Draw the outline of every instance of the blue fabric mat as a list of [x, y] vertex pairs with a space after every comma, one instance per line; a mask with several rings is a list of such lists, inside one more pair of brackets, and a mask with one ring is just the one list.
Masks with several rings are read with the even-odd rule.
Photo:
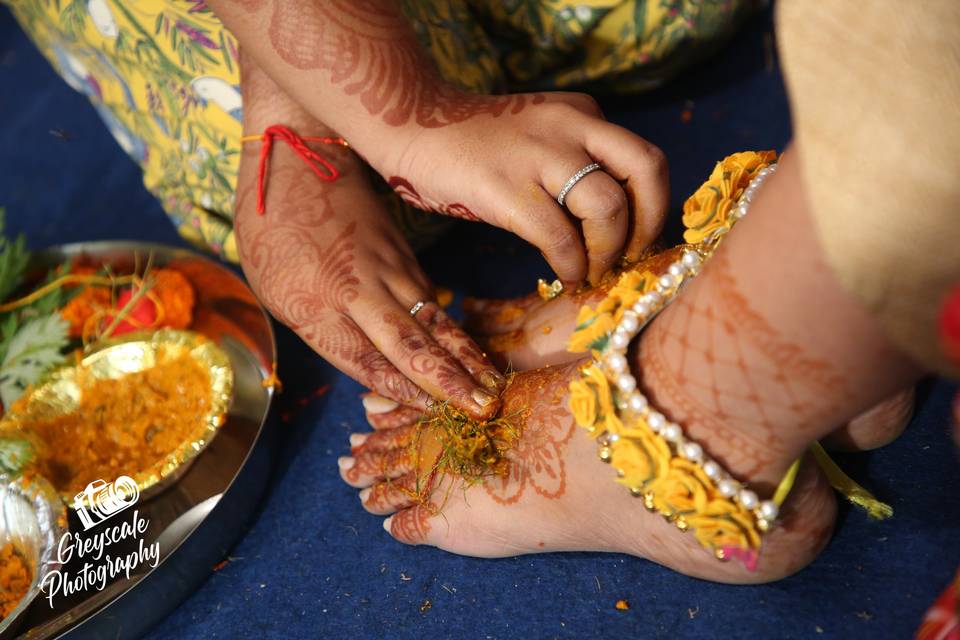
[[[408, 548], [392, 541], [337, 476], [336, 458], [347, 451], [347, 434], [364, 425], [356, 384], [333, 370], [285, 330], [279, 331], [281, 374], [287, 388], [279, 403], [293, 411], [292, 421], [278, 425], [287, 432], [282, 456], [258, 517], [231, 555], [235, 557], [154, 631], [150, 638], [514, 638], [656, 638], [660, 637], [907, 638], [960, 563], [960, 465], [948, 433], [948, 401], [953, 387], [941, 381], [923, 385], [918, 413], [906, 435], [879, 452], [844, 457], [841, 462], [897, 509], [893, 520], [870, 523], [860, 513], [844, 510], [836, 536], [819, 559], [799, 575], [776, 584], [754, 587], [719, 586], [678, 575], [645, 561], [611, 554], [552, 554], [491, 561], [457, 557], [429, 548]], [[61, 82], [3, 9], [0, 18], [0, 138], [0, 204], [7, 206], [10, 229], [25, 232], [32, 248], [84, 239], [129, 238], [182, 244], [156, 202], [141, 188], [138, 168], [122, 154], [84, 98]], [[671, 159], [674, 213], [722, 155], [746, 148], [782, 148], [790, 134], [783, 85], [770, 48], [770, 14], [751, 20], [730, 47], [662, 92], [639, 98], [601, 100], [608, 116], [659, 144]], [[525, 293], [547, 269], [537, 253], [505, 234], [476, 226], [460, 226], [445, 245], [424, 253], [425, 268], [441, 283], [463, 293], [504, 296]], [[324, 383], [332, 384], [328, 395], [300, 409], [294, 401]], [[630, 611], [617, 611], [613, 603], [622, 597], [631, 603]]]

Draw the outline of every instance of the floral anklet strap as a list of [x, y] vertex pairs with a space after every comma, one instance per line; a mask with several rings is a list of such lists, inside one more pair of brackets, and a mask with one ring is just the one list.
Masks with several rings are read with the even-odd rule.
[[[594, 359], [581, 369], [581, 377], [570, 382], [570, 406], [575, 419], [598, 442], [600, 459], [616, 468], [618, 482], [628, 487], [652, 511], [658, 512], [683, 531], [691, 530], [699, 543], [720, 559], [737, 558], [751, 571], [756, 569], [762, 534], [776, 524], [780, 509], [797, 479], [800, 461], [794, 462], [768, 501], [734, 478], [696, 442], [686, 436], [682, 427], [654, 408], [640, 389], [628, 366], [627, 350], [633, 338], [659, 313], [700, 270], [738, 220], [744, 217], [758, 188], [775, 170], [775, 152], [735, 153], [717, 164], [709, 179], [684, 205], [685, 245], [663, 275], [637, 270], [623, 273], [607, 297], [594, 309], [582, 307], [568, 347], [571, 352], [590, 352]], [[841, 472], [819, 445], [814, 445], [812, 452], [835, 488], [877, 518], [893, 512]]]
[[257, 213], [261, 215], [265, 214], [265, 184], [268, 160], [274, 140], [279, 140], [288, 144], [293, 150], [310, 168], [320, 179], [326, 182], [333, 182], [340, 176], [339, 172], [334, 165], [308, 146], [306, 142], [313, 142], [350, 147], [343, 137], [302, 137], [289, 128], [282, 125], [273, 125], [266, 128], [262, 134], [242, 136], [240, 142], [262, 141], [259, 162], [257, 184]]

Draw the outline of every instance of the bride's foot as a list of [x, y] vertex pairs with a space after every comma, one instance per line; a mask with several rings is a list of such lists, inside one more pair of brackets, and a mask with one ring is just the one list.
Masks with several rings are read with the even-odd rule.
[[[582, 305], [594, 306], [607, 295], [610, 283], [608, 279], [603, 286], [585, 288], [577, 292], [566, 292], [551, 300], [544, 300], [535, 292], [521, 298], [500, 300], [467, 298], [464, 302], [466, 327], [477, 341], [483, 345], [491, 359], [503, 370], [524, 371], [573, 361], [582, 356], [567, 351], [567, 342], [573, 331], [578, 311]], [[859, 451], [875, 449], [890, 443], [902, 434], [912, 416], [915, 403], [915, 391], [912, 387], [886, 399], [829, 434], [822, 442], [828, 449], [839, 451]], [[677, 250], [672, 250], [645, 260], [637, 267], [651, 270], [659, 275], [676, 256]]]
[[[617, 279], [617, 274], [611, 272], [595, 287], [586, 286], [576, 291], [566, 291], [551, 300], [543, 300], [536, 292], [516, 299], [486, 299], [468, 298], [463, 302], [466, 316], [465, 328], [482, 345], [493, 362], [504, 370], [522, 371], [571, 362], [580, 358], [580, 354], [572, 354], [567, 351], [567, 343], [575, 327], [578, 312], [583, 305], [593, 306], [603, 300]], [[678, 247], [646, 256], [633, 266], [633, 270], [649, 270], [657, 276], [664, 274], [672, 261], [676, 260], [682, 249]]]
[[841, 451], [862, 451], [876, 449], [892, 442], [902, 434], [913, 416], [915, 405], [915, 389], [912, 387], [887, 399], [855, 418], [823, 440], [824, 446], [830, 450]]
[[[780, 524], [765, 536], [757, 571], [752, 574], [737, 562], [719, 562], [696, 543], [691, 533], [682, 533], [658, 515], [651, 513], [622, 486], [615, 482], [615, 470], [599, 461], [595, 442], [575, 425], [568, 407], [568, 383], [579, 375], [577, 363], [517, 374], [504, 393], [502, 415], [514, 415], [522, 424], [522, 435], [508, 455], [510, 466], [506, 477], [487, 477], [478, 485], [465, 487], [460, 478], [448, 475], [430, 493], [423, 491], [428, 471], [440, 448], [436, 433], [428, 430], [420, 435], [420, 470], [412, 441], [417, 435], [416, 417], [407, 410], [365, 401], [375, 432], [351, 437], [352, 456], [341, 460], [341, 474], [347, 483], [359, 489], [364, 507], [373, 514], [389, 515], [383, 526], [397, 539], [408, 544], [428, 544], [462, 555], [493, 557], [552, 551], [616, 551], [649, 559], [686, 574], [723, 582], [752, 582], [774, 580], [795, 572], [811, 561], [825, 544], [832, 529], [836, 505], [830, 489], [814, 464], [804, 463], [790, 499], [782, 508]], [[700, 440], [716, 459], [737, 459], [739, 442], [728, 434]], [[768, 460], [754, 477], [781, 473], [792, 461], [786, 452], [756, 451], [757, 457]], [[738, 435], [762, 448], [763, 434], [742, 432]]]

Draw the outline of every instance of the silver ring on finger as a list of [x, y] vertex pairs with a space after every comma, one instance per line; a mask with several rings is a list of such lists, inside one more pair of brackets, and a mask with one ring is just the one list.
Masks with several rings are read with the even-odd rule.
[[409, 312], [412, 317], [416, 317], [417, 313], [426, 305], [425, 301], [419, 300], [410, 308]]
[[591, 173], [598, 170], [602, 170], [601, 165], [595, 162], [585, 166], [579, 170], [570, 177], [563, 186], [556, 198], [557, 201], [560, 206], [565, 206], [565, 201], [566, 197], [576, 184], [586, 176]]

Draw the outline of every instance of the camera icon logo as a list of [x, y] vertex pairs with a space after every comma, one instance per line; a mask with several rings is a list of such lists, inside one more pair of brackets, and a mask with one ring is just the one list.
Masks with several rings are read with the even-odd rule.
[[139, 488], [134, 480], [127, 476], [121, 475], [114, 482], [108, 483], [101, 479], [90, 482], [84, 490], [75, 496], [73, 505], [86, 531], [131, 506], [137, 502], [140, 494]]

